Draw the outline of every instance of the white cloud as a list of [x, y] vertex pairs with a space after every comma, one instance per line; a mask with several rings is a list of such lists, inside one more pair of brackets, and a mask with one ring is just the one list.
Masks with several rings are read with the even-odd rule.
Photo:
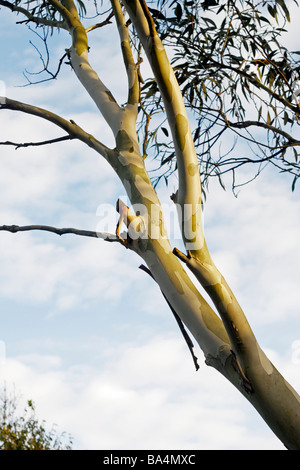
[[46, 306], [46, 302], [53, 301], [58, 310], [76, 308], [80, 305], [93, 300], [117, 302], [123, 298], [133, 283], [139, 284], [140, 273], [135, 264], [130, 265], [130, 257], [122, 258], [122, 248], [111, 245], [103, 246], [106, 242], [95, 239], [74, 240], [58, 243], [47, 238], [25, 234], [2, 234], [1, 267], [2, 267], [0, 275], [1, 283], [0, 289], [3, 297], [22, 299], [25, 303], [34, 301]]
[[15, 384], [17, 390], [21, 390], [24, 397], [35, 401], [40, 419], [46, 419], [48, 425], [55, 423], [59, 425], [58, 429], [70, 432], [75, 439], [75, 448], [84, 449], [281, 449], [281, 445], [257, 416], [252, 417], [245, 400], [212, 369], [202, 365], [197, 373], [192, 370], [193, 366], [185, 346], [180, 338], [161, 336], [143, 344], [120, 345], [106, 365], [100, 370], [85, 364], [63, 368], [63, 362], [57, 357], [33, 355], [7, 359], [4, 374], [2, 368], [2, 377], [11, 384]]
[[259, 323], [271, 324], [275, 321], [289, 318], [294, 319], [295, 314], [298, 310], [297, 289], [300, 280], [298, 266], [300, 262], [298, 244], [300, 229], [300, 222], [298, 216], [300, 209], [300, 203], [296, 192], [292, 194], [288, 181], [282, 175], [265, 173], [255, 182], [244, 188], [236, 200], [230, 192], [212, 189], [209, 196], [207, 207], [205, 211], [205, 226], [208, 245], [215, 257], [217, 265], [233, 287], [245, 308], [250, 309], [253, 320]]

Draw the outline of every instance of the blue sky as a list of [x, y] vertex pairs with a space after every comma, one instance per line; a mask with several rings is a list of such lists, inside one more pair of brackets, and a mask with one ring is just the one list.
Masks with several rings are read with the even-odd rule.
[[[281, 445], [243, 398], [214, 370], [205, 366], [201, 350], [195, 349], [201, 367], [197, 373], [175, 322], [157, 287], [149, 277], [138, 269], [141, 260], [120, 246], [97, 240], [67, 235], [62, 237], [36, 232], [13, 234], [2, 232], [0, 250], [0, 286], [1, 344], [5, 346], [5, 357], [0, 364], [0, 379], [21, 393], [24, 399], [34, 399], [40, 418], [73, 435], [75, 447], [81, 449], [282, 449]], [[292, 194], [290, 179], [267, 170], [258, 180], [243, 189], [237, 198], [213, 183], [204, 212], [205, 234], [216, 263], [232, 287], [245, 311], [261, 345], [283, 374], [299, 392], [300, 386], [298, 343], [300, 339], [299, 300], [299, 266], [300, 204], [298, 187]], [[114, 206], [118, 197], [125, 197], [123, 188], [105, 161], [81, 144], [67, 142], [45, 147], [16, 150], [1, 146], [0, 211], [1, 224], [44, 224], [95, 230], [100, 222], [99, 209], [105, 203], [111, 210], [111, 230], [114, 230]], [[9, 97], [45, 107], [75, 121], [108, 145], [112, 145], [111, 135], [101, 117], [72, 72], [65, 65], [58, 80], [30, 87], [16, 87], [25, 83], [22, 73], [24, 69], [35, 70], [39, 66], [37, 54], [28, 41], [37, 39], [23, 25], [14, 25], [13, 14], [0, 10], [1, 77]], [[113, 25], [104, 30], [95, 30], [91, 38], [93, 65], [121, 103], [126, 95], [126, 81]], [[51, 124], [13, 112], [0, 111], [0, 140], [31, 141], [62, 135]], [[53, 69], [69, 43], [69, 38], [64, 33], [52, 40]], [[176, 188], [173, 180], [168, 188], [161, 187], [159, 195], [164, 203], [169, 204], [169, 196]]]

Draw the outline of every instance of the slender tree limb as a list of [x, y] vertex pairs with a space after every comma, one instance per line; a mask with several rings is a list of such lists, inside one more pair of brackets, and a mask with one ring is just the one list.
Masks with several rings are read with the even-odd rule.
[[[269, 64], [273, 66], [281, 77], [281, 78], [286, 84], [294, 98], [296, 98], [295, 96], [291, 85], [287, 79], [285, 75], [275, 61], [270, 58], [270, 57], [265, 51], [263, 47], [260, 47], [260, 45], [257, 40], [255, 35], [253, 35], [250, 31], [248, 27], [248, 25], [246, 25], [241, 12], [234, 3], [233, 5], [243, 25], [243, 27], [247, 32], [248, 36], [252, 39], [265, 58], [265, 61]], [[298, 113], [300, 110], [300, 108], [298, 104]]]
[[79, 80], [91, 97], [115, 135], [119, 130], [119, 125], [124, 115], [124, 109], [118, 104], [110, 91], [101, 80], [96, 72], [91, 66], [88, 59], [88, 54], [89, 48], [87, 34], [86, 30], [80, 20], [79, 15], [73, 0], [65, 0], [63, 5], [57, 0], [49, 0], [49, 3], [62, 15], [68, 26], [68, 30], [72, 38], [72, 46], [69, 50], [69, 58], [72, 66]]
[[[59, 60], [56, 72], [51, 72], [48, 68], [48, 63], [44, 64], [44, 68], [40, 71], [34, 74], [27, 72], [27, 71], [23, 73], [28, 82], [25, 86], [28, 86], [39, 83], [38, 84], [52, 80], [56, 79], [58, 75], [60, 72], [63, 62], [68, 55], [67, 51]], [[33, 82], [30, 80], [28, 75], [38, 75], [44, 73], [42, 72], [46, 72], [49, 76], [48, 78], [39, 80], [35, 82]], [[47, 53], [48, 56], [49, 54], [46, 42], [44, 40]]]
[[248, 73], [244, 70], [234, 67], [228, 64], [218, 62], [214, 60], [210, 57], [211, 64], [221, 68], [222, 69], [227, 69], [232, 71], [246, 79], [256, 87], [263, 90], [270, 96], [275, 100], [281, 103], [288, 108], [292, 110], [295, 114], [299, 114], [299, 106], [296, 106], [264, 84], [257, 78]]
[[300, 140], [295, 139], [295, 138], [285, 131], [277, 127], [270, 124], [258, 121], [247, 121], [239, 122], [233, 123], [235, 122], [228, 121], [228, 125], [231, 127], [242, 129], [243, 128], [252, 127], [250, 126], [262, 127], [271, 131], [276, 134], [280, 134], [281, 135], [287, 139], [288, 144], [296, 145], [300, 145]]
[[112, 11], [107, 18], [107, 19], [100, 23], [94, 24], [94, 25], [87, 28], [85, 29], [86, 33], [88, 33], [98, 28], [100, 28], [104, 26], [113, 23], [110, 21], [114, 14]]
[[39, 142], [32, 142], [18, 143], [9, 141], [1, 142], [0, 141], [0, 145], [9, 146], [14, 146], [16, 150], [20, 148], [34, 146], [41, 146], [45, 145], [52, 144], [64, 141], [75, 139], [75, 137], [68, 135], [69, 136], [65, 136], [53, 139], [43, 141]]
[[254, 363], [260, 364], [260, 360], [259, 353], [260, 349], [253, 332], [249, 324], [245, 315], [232, 291], [224, 278], [215, 266], [206, 246], [205, 247], [206, 253], [202, 253], [202, 259], [194, 257], [191, 252], [186, 255], [176, 248], [172, 251], [180, 260], [184, 262], [191, 271], [208, 294], [216, 307], [230, 339], [234, 352], [239, 360], [246, 379], [245, 372], [251, 363], [252, 367]]
[[28, 22], [33, 22], [38, 25], [50, 26], [51, 27], [56, 28], [67, 29], [67, 24], [63, 21], [56, 21], [48, 19], [44, 17], [39, 17], [35, 16], [27, 10], [24, 8], [14, 4], [6, 0], [0, 0], [0, 5], [5, 7], [9, 9], [13, 12], [15, 12], [23, 14], [28, 19], [17, 23]]
[[118, 28], [124, 62], [128, 79], [128, 105], [132, 105], [136, 108], [136, 112], [134, 114], [134, 118], [136, 121], [137, 112], [137, 108], [139, 101], [140, 93], [139, 80], [137, 71], [137, 67], [134, 60], [130, 44], [130, 39], [128, 29], [121, 6], [119, 0], [111, 0], [112, 5]]
[[71, 30], [69, 29], [72, 28], [74, 20], [76, 21], [78, 16], [77, 11], [74, 4], [72, 6], [68, 0], [65, 0], [64, 3], [63, 3], [58, 0], [48, 0], [49, 4], [51, 4], [57, 12], [59, 12], [63, 18], [67, 26], [67, 30]]
[[7, 231], [13, 233], [28, 231], [32, 231], [34, 230], [51, 232], [60, 236], [67, 234], [72, 234], [80, 236], [96, 238], [102, 239], [106, 241], [112, 242], [116, 242], [120, 243], [119, 239], [116, 235], [108, 233], [94, 231], [84, 230], [73, 228], [57, 228], [52, 226], [40, 225], [29, 225], [25, 226], [11, 225], [0, 225], [0, 231]]
[[4, 102], [0, 104], [0, 109], [7, 109], [21, 112], [39, 117], [48, 121], [63, 129], [73, 140], [75, 138], [82, 141], [102, 155], [109, 161], [112, 157], [113, 151], [99, 141], [92, 135], [85, 131], [72, 120], [69, 121], [54, 113], [48, 110], [18, 101], [7, 98], [5, 98]]
[[[172, 312], [178, 325], [183, 336], [192, 356], [196, 371], [199, 369], [198, 359], [195, 355], [194, 352], [194, 345], [191, 339], [184, 326], [184, 325], [179, 316], [169, 302], [163, 292], [162, 293]], [[151, 272], [146, 266], [142, 264], [139, 268], [150, 275], [151, 278], [155, 280]]]

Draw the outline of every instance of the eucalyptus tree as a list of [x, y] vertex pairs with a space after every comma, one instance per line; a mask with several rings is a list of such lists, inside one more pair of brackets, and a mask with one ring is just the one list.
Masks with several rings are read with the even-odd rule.
[[[216, 125], [223, 124], [224, 129], [248, 129], [252, 124], [243, 119], [243, 102], [239, 100], [238, 88], [242, 89], [246, 99], [250, 97], [250, 84], [254, 86], [252, 103], [257, 91], [262, 91], [283, 108], [279, 113], [273, 103], [268, 104], [275, 115], [264, 116], [263, 110], [269, 108], [266, 99], [255, 124], [273, 133], [275, 140], [282, 138], [280, 150], [281, 163], [285, 164], [285, 147], [297, 148], [299, 141], [277, 125], [283, 116], [283, 123], [297, 125], [299, 114], [298, 102], [291, 104], [286, 95], [287, 90], [292, 90], [290, 81], [294, 76], [286, 76], [285, 87], [282, 92], [279, 82], [270, 78], [272, 71], [282, 75], [282, 67], [287, 75], [288, 67], [276, 65], [274, 55], [255, 39], [249, 16], [254, 15], [259, 24], [265, 22], [262, 14], [257, 18], [251, 2], [245, 2], [248, 12], [243, 13], [235, 8], [232, 2], [207, 1], [202, 5], [204, 26], [192, 2], [156, 2], [147, 4], [144, 0], [111, 0], [105, 21], [94, 24], [86, 16], [87, 2], [68, 0], [33, 0], [12, 2], [0, 0], [0, 5], [18, 14], [18, 22], [48, 29], [53, 33], [62, 29], [69, 33], [70, 40], [58, 69], [66, 59], [78, 79], [90, 96], [113, 133], [115, 145], [110, 147], [71, 120], [46, 109], [5, 97], [1, 99], [0, 109], [33, 115], [50, 122], [66, 134], [54, 140], [77, 140], [95, 151], [110, 164], [126, 191], [130, 202], [130, 207], [118, 199], [116, 207], [119, 217], [115, 233], [100, 233], [96, 231], [35, 225], [26, 226], [2, 225], [0, 230], [14, 232], [33, 230], [46, 230], [57, 234], [72, 233], [83, 236], [99, 237], [105, 241], [119, 243], [127, 250], [132, 250], [142, 261], [141, 267], [153, 277], [176, 318], [192, 352], [196, 368], [198, 364], [189, 334], [201, 347], [207, 365], [213, 367], [232, 383], [253, 406], [288, 449], [300, 449], [300, 397], [272, 363], [261, 348], [243, 311], [230, 287], [216, 266], [209, 251], [203, 230], [202, 216], [203, 186], [201, 179], [214, 170], [220, 176], [219, 163], [212, 161], [208, 132], [213, 128], [213, 115], [217, 117]], [[128, 82], [128, 94], [126, 104], [119, 104], [89, 61], [90, 32], [112, 21], [116, 23]], [[171, 198], [177, 209], [184, 251], [172, 247], [168, 235], [162, 205], [145, 165], [145, 158], [153, 149], [159, 152], [162, 169], [167, 159], [175, 164], [171, 171], [176, 171], [178, 176], [178, 188]], [[156, 109], [161, 111], [166, 124], [159, 123], [166, 137], [171, 136], [172, 144], [170, 155], [165, 154], [166, 143], [156, 140], [155, 120], [151, 121]], [[211, 17], [204, 14], [213, 7], [218, 8], [218, 14], [231, 12], [226, 21], [221, 20], [220, 29]], [[141, 77], [140, 66], [144, 57], [148, 60], [153, 76], [146, 81]], [[285, 4], [281, 1], [269, 3], [268, 10], [272, 17], [277, 16], [277, 5], [287, 15]], [[2, 144], [19, 146], [42, 145], [50, 142], [2, 142]], [[234, 47], [243, 47], [249, 55], [245, 61], [240, 54], [235, 60]], [[295, 179], [299, 170], [295, 162], [289, 162], [289, 170]], [[267, 63], [263, 64], [256, 54], [268, 53]], [[249, 28], [247, 39], [243, 40], [242, 30]], [[211, 298], [213, 307], [205, 300], [204, 291]], [[167, 53], [170, 47], [172, 56], [173, 68]], [[249, 70], [252, 53], [254, 71]], [[228, 80], [227, 86], [221, 79], [222, 73]], [[182, 64], [183, 51], [188, 59]], [[229, 121], [230, 111], [236, 120]], [[96, 12], [102, 7], [95, 2]], [[290, 60], [289, 67], [296, 68]], [[269, 146], [271, 153], [276, 150]], [[270, 48], [275, 46], [269, 41]]]

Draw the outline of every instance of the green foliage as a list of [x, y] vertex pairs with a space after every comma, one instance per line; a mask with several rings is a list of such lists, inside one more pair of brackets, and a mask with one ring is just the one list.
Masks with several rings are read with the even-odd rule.
[[18, 404], [15, 395], [8, 397], [5, 387], [0, 397], [0, 450], [71, 450], [72, 441], [69, 438], [65, 444], [66, 440], [64, 434], [58, 436], [53, 428], [47, 431], [44, 421], [40, 423], [36, 417], [35, 407], [33, 402], [30, 400], [27, 401], [27, 405], [21, 414], [18, 413], [17, 406]]
[[[279, 171], [291, 173], [293, 179], [293, 189], [300, 174], [299, 157], [300, 140], [299, 135], [300, 102], [294, 92], [293, 85], [300, 77], [299, 51], [289, 51], [283, 44], [285, 29], [290, 19], [289, 10], [284, 0], [273, 0], [266, 2], [258, 0], [205, 0], [201, 2], [161, 0], [158, 4], [164, 14], [156, 17], [156, 25], [165, 45], [173, 50], [172, 64], [190, 113], [194, 131], [194, 139], [199, 157], [203, 182], [208, 182], [210, 176], [217, 176], [221, 181], [221, 175], [231, 171], [234, 185], [236, 169], [250, 163], [257, 175], [267, 164], [273, 164]], [[164, 121], [162, 117], [160, 124], [156, 120], [149, 137], [160, 163], [162, 172], [159, 177], [169, 175], [175, 168], [175, 158], [171, 141], [166, 144], [164, 136], [159, 130]], [[159, 107], [163, 117], [163, 107], [159, 93], [152, 80], [145, 82], [142, 92], [143, 105], [150, 115]], [[229, 143], [225, 149], [224, 136]]]
[[[58, 22], [62, 20], [62, 18], [60, 14], [55, 7], [51, 5], [48, 1], [40, 0], [13, 0], [11, 3], [17, 7], [20, 7], [28, 11], [32, 15], [39, 18], [42, 18], [53, 21], [53, 23]], [[75, 0], [75, 5], [77, 6], [79, 14], [83, 18], [86, 13], [86, 8], [84, 0]], [[67, 2], [61, 1], [62, 5]]]

